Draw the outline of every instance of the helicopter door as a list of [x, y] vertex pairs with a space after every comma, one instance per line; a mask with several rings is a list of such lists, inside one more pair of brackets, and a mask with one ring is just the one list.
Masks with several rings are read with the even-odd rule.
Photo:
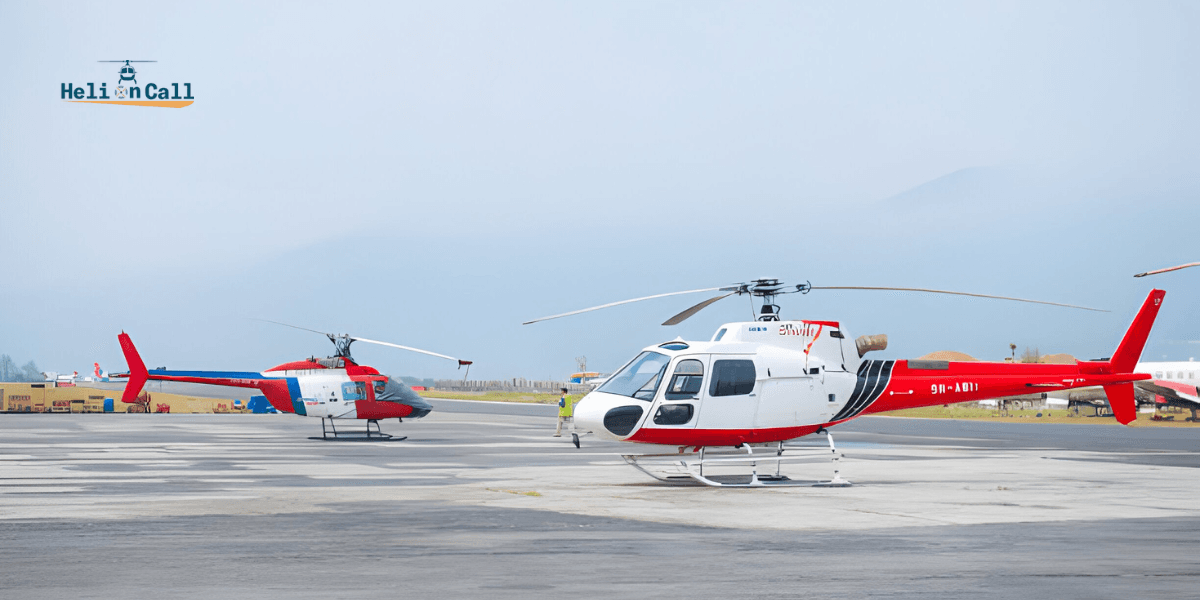
[[706, 429], [750, 429], [753, 425], [758, 401], [756, 385], [757, 372], [753, 355], [717, 355], [712, 357], [709, 380], [703, 391], [701, 403], [702, 407], [697, 426]]
[[310, 416], [320, 416], [332, 418], [354, 418], [356, 414], [354, 400], [344, 401], [342, 384], [344, 380], [320, 378], [300, 385], [307, 400], [313, 400], [317, 402], [315, 406], [306, 401], [306, 407]]
[[821, 366], [819, 360], [809, 360], [808, 355], [791, 352], [783, 353], [771, 348], [764, 348], [759, 355], [759, 359], [766, 369], [766, 376], [761, 383], [761, 391], [754, 422], [755, 428], [792, 427], [813, 422], [816, 417], [812, 408], [819, 408], [813, 399], [818, 397], [821, 386]]
[[710, 358], [708, 355], [690, 355], [682, 358], [675, 363], [663, 395], [651, 413], [651, 418], [646, 427], [695, 428], [700, 410], [700, 403], [707, 366]]
[[366, 400], [367, 394], [367, 384], [363, 382], [348, 381], [341, 384], [341, 393], [343, 401], [343, 408], [347, 413], [356, 415], [356, 402], [360, 400]]

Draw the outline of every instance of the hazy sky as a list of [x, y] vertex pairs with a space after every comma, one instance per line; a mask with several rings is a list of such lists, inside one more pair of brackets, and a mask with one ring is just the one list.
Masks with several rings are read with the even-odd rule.
[[[934, 286], [1111, 308], [1105, 315], [977, 300], [825, 292], [785, 299], [784, 316], [843, 320], [851, 334], [889, 333], [893, 359], [949, 348], [999, 360], [1010, 343], [1085, 357], [1107, 356], [1152, 284], [1169, 292], [1145, 359], [1200, 357], [1200, 271], [1191, 270], [1138, 281], [1132, 273], [1200, 259], [1200, 37], [1200, 5], [1188, 2], [717, 3], [659, 2], [191, 3], [0, 3], [0, 50], [7, 59], [0, 89], [0, 351], [50, 370], [124, 369], [115, 334], [129, 331], [151, 367], [257, 369], [332, 349], [318, 336], [247, 320], [253, 316], [416, 346], [476, 360], [471, 378], [564, 377], [584, 354], [594, 369], [611, 370], [649, 344], [680, 336], [707, 339], [720, 323], [746, 318], [748, 301], [729, 298], [674, 329], [657, 324], [702, 297], [665, 299], [522, 328], [523, 320], [631, 297], [771, 276], [821, 285]], [[60, 83], [116, 82], [119, 66], [96, 60], [157, 59], [138, 68], [138, 83], [191, 82], [196, 104], [180, 109], [71, 104], [60, 101]], [[450, 362], [360, 345], [356, 357], [392, 373], [454, 378]]]

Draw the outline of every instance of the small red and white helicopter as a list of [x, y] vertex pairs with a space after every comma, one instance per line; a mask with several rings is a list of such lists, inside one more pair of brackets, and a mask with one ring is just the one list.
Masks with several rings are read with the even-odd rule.
[[[819, 289], [866, 289], [944, 293], [1082, 308], [1086, 307], [987, 295], [912, 288], [814, 287], [808, 284], [786, 285], [775, 279], [760, 279], [732, 286], [650, 296], [537, 319], [526, 324], [652, 298], [704, 291], [726, 292], [689, 308], [663, 324], [677, 324], [715, 301], [736, 294], [763, 298], [758, 321], [723, 324], [709, 341], [675, 340], [647, 348], [574, 406], [575, 428], [614, 440], [679, 447], [676, 454], [625, 456], [626, 462], [663, 481], [695, 480], [710, 486], [797, 485], [779, 472], [779, 462], [805, 457], [784, 457], [784, 442], [815, 433], [825, 433], [834, 462], [834, 479], [817, 485], [850, 485], [838, 476], [838, 455], [829, 428], [862, 415], [909, 408], [1101, 385], [1119, 422], [1126, 424], [1136, 419], [1134, 383], [1151, 377], [1133, 372], [1166, 292], [1152, 290], [1111, 359], [1077, 362], [1073, 365], [917, 360], [863, 360], [865, 353], [886, 348], [886, 336], [862, 336], [853, 342], [840, 322], [825, 320], [781, 321], [775, 296]], [[750, 473], [732, 479], [710, 475], [714, 467], [750, 467]], [[775, 464], [774, 474], [758, 474], [757, 463]], [[725, 452], [714, 457], [708, 448], [740, 448], [744, 453]], [[754, 452], [752, 445], [770, 445], [768, 454]]]
[[[379, 428], [379, 419], [421, 418], [431, 412], [432, 406], [403, 383], [380, 373], [372, 367], [357, 364], [350, 355], [350, 345], [355, 341], [392, 347], [455, 361], [469, 369], [472, 362], [420, 349], [343, 334], [332, 334], [281, 323], [277, 324], [326, 335], [336, 347], [335, 355], [327, 358], [312, 358], [282, 364], [262, 372], [193, 371], [158, 369], [148, 370], [128, 334], [123, 332], [117, 337], [130, 370], [121, 402], [134, 403], [147, 380], [179, 382], [258, 389], [278, 411], [321, 418], [323, 434], [320, 439], [337, 440], [340, 434], [334, 425], [334, 419], [367, 420], [366, 431], [342, 432], [339, 439], [391, 440], [396, 441], [406, 439], [382, 433]], [[324, 424], [329, 419], [329, 430]]]

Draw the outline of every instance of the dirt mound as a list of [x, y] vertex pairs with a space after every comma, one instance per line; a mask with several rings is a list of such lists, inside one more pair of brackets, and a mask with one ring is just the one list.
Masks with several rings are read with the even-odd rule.
[[953, 351], [935, 351], [919, 358], [919, 360], [937, 360], [961, 362], [966, 361], [973, 362], [979, 360], [964, 353]]
[[1057, 354], [1042, 355], [1039, 362], [1047, 364], [1074, 364], [1076, 361], [1075, 357], [1064, 353]]

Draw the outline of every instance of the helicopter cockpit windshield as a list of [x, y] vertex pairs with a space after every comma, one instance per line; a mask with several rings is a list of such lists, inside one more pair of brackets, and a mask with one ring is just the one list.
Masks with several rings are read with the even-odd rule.
[[597, 391], [625, 396], [645, 401], [651, 401], [654, 396], [670, 358], [665, 355], [655, 352], [645, 351], [606, 381]]
[[419, 418], [424, 416], [432, 410], [432, 406], [406, 385], [389, 377], [385, 380], [374, 380], [372, 385], [376, 401], [385, 402], [392, 402], [413, 407], [412, 418]]
[[413, 390], [389, 377], [386, 381], [381, 380], [377, 380], [373, 383], [376, 401], [394, 402], [411, 405], [415, 401], [423, 403], [423, 400]]

